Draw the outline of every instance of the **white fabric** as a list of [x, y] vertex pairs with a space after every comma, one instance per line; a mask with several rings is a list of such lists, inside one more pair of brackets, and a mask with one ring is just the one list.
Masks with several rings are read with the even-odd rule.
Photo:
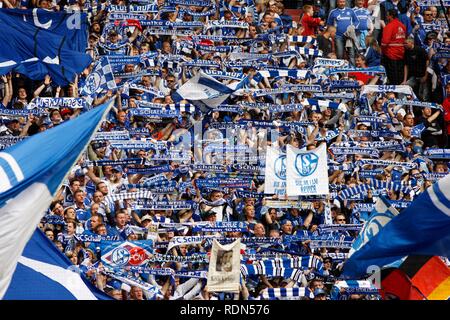
[[287, 169], [286, 180], [287, 183], [286, 192], [288, 196], [309, 195], [316, 195], [329, 194], [328, 171], [326, 145], [323, 143], [316, 149], [308, 151], [303, 151], [290, 145], [287, 145], [287, 152], [286, 165]]
[[18, 261], [19, 263], [32, 269], [57, 282], [63, 286], [74, 295], [77, 300], [98, 300], [95, 296], [86, 285], [82, 280], [79, 274], [64, 268], [25, 257], [21, 256]]
[[240, 260], [241, 256], [240, 253], [241, 245], [239, 237], [237, 240], [230, 244], [226, 245], [222, 245], [215, 239], [211, 250], [211, 255], [208, 272], [207, 287], [209, 292], [239, 292], [240, 278]]
[[282, 195], [286, 194], [286, 159], [285, 154], [281, 152], [277, 149], [273, 147], [267, 147], [266, 156], [265, 178], [264, 189], [264, 193], [269, 194], [274, 193], [278, 195]]
[[0, 220], [3, 222], [0, 225], [0, 253], [0, 298], [2, 298], [8, 288], [18, 260], [22, 253], [25, 246], [42, 218], [52, 199], [52, 197], [46, 185], [42, 183], [34, 183], [20, 193], [17, 197], [12, 199], [0, 209]]

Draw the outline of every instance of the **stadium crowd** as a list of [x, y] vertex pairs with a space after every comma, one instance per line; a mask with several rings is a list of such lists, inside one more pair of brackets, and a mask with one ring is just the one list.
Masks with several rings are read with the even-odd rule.
[[[354, 240], [370, 217], [376, 197], [383, 194], [399, 212], [435, 181], [449, 173], [450, 145], [450, 4], [441, 7], [438, 1], [391, 0], [282, 1], [282, 0], [116, 0], [97, 1], [1, 0], [2, 8], [84, 12], [89, 24], [87, 53], [93, 61], [69, 86], [57, 86], [49, 75], [38, 82], [16, 72], [2, 75], [0, 142], [4, 147], [77, 117], [80, 113], [113, 99], [112, 111], [100, 126], [99, 132], [68, 176], [39, 227], [92, 283], [115, 299], [338, 299], [345, 290], [336, 286]], [[306, 151], [327, 144], [330, 194], [289, 198], [283, 194], [264, 194], [266, 149], [270, 146], [283, 151], [288, 144]], [[235, 294], [207, 291], [206, 273], [211, 242], [208, 238], [215, 237], [220, 243], [242, 238], [241, 291]], [[30, 113], [19, 117], [1, 113], [1, 109], [32, 110], [36, 98], [82, 98], [89, 102], [84, 108], [47, 108], [48, 114]], [[133, 262], [119, 268], [112, 265], [121, 258], [108, 258], [101, 244], [106, 240], [123, 242], [144, 241], [128, 251]], [[376, 291], [364, 291], [356, 283], [348, 299], [380, 299]], [[202, 86], [221, 93], [197, 99], [189, 90]], [[113, 82], [103, 83], [99, 91], [91, 75], [101, 69], [100, 77], [113, 74]], [[186, 243], [167, 248], [176, 238], [186, 237]], [[291, 16], [292, 9], [302, 8], [300, 16]], [[289, 261], [290, 265], [277, 265], [278, 261]], [[284, 287], [292, 290], [269, 290]]]

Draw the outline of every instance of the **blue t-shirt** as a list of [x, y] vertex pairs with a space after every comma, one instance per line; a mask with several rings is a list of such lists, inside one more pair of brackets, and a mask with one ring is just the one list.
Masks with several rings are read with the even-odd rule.
[[331, 11], [327, 21], [327, 25], [335, 26], [337, 30], [335, 35], [338, 37], [342, 37], [345, 32], [350, 25], [358, 26], [359, 20], [355, 13], [351, 8], [345, 8], [341, 9], [337, 8]]
[[365, 31], [369, 30], [369, 21], [371, 18], [371, 14], [369, 10], [363, 7], [364, 8], [360, 8], [357, 7], [353, 8], [354, 11], [359, 20], [359, 24], [357, 30], [361, 31]]

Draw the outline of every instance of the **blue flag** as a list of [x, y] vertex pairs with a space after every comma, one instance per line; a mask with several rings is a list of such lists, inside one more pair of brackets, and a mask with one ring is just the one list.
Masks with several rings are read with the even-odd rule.
[[94, 66], [92, 71], [86, 79], [85, 85], [81, 89], [81, 94], [87, 96], [86, 98], [88, 102], [92, 101], [98, 93], [117, 89], [114, 76], [108, 57], [104, 56], [99, 59]]
[[86, 13], [76, 12], [71, 13], [65, 12], [55, 12], [42, 9], [31, 9], [27, 10], [17, 9], [2, 9], [0, 12], [0, 20], [3, 25], [7, 24], [25, 33], [34, 35], [39, 30], [44, 29], [51, 32], [56, 35], [64, 37], [65, 41], [63, 45], [69, 49], [84, 53], [88, 44], [88, 21]]
[[18, 262], [17, 266], [10, 284], [3, 299], [8, 300], [108, 300], [111, 298], [92, 285], [89, 281], [85, 280], [68, 258], [58, 250], [50, 240], [37, 228], [32, 237], [28, 242]]
[[92, 60], [89, 55], [79, 51], [81, 46], [86, 48], [86, 40], [76, 41], [78, 32], [84, 32], [69, 24], [67, 15], [65, 19], [59, 13], [52, 13], [42, 10], [34, 9], [33, 11], [29, 10], [0, 10], [0, 21], [3, 27], [0, 36], [1, 45], [0, 50], [0, 74], [3, 75], [13, 70], [24, 75], [33, 80], [43, 80], [46, 74], [50, 75], [54, 83], [61, 86], [65, 86], [74, 81], [75, 76], [89, 66]]
[[406, 209], [396, 216], [375, 235], [358, 249], [345, 263], [343, 275], [351, 277], [361, 277], [367, 273], [368, 267], [373, 266], [383, 267], [408, 255], [450, 256], [450, 174], [431, 186], [422, 194]]
[[3, 296], [8, 285], [22, 251], [59, 188], [64, 178], [77, 160], [110, 108], [110, 103], [98, 107], [70, 121], [31, 137], [7, 149], [0, 153], [0, 218], [2, 222], [0, 226], [0, 298]]

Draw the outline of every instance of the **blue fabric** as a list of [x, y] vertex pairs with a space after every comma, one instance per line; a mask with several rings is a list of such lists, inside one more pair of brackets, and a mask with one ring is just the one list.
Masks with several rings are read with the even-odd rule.
[[38, 31], [39, 28], [35, 25], [33, 17], [33, 10], [40, 24], [45, 24], [51, 21], [50, 25], [46, 30], [56, 35], [63, 36], [65, 39], [64, 46], [72, 50], [84, 53], [88, 44], [87, 38], [88, 36], [88, 28], [87, 13], [79, 13], [79, 25], [73, 23], [76, 22], [75, 16], [70, 13], [62, 12], [51, 12], [41, 9], [30, 10], [10, 9], [2, 9], [0, 12], [0, 20], [3, 25], [6, 24], [12, 26], [24, 33], [33, 34]]
[[[56, 127], [31, 137], [3, 151], [14, 158], [23, 172], [24, 178], [20, 183], [12, 184], [12, 188], [2, 193], [0, 197], [0, 208], [10, 199], [15, 197], [26, 188], [37, 182], [41, 182], [46, 184], [51, 194], [56, 192], [70, 167], [74, 164], [76, 160], [84, 149], [101, 119], [109, 107], [106, 103], [91, 111], [87, 112], [75, 119], [64, 123]], [[14, 175], [6, 166], [4, 169], [12, 183]], [[33, 155], [33, 162], [30, 161], [30, 155]]]
[[381, 54], [377, 52], [377, 51], [370, 47], [365, 57], [366, 57], [367, 66], [370, 67], [376, 67], [380, 65], [381, 61]]
[[[449, 214], [450, 202], [448, 198], [448, 193], [450, 182], [450, 176], [447, 176], [421, 194], [411, 205], [400, 214], [396, 216], [365, 244], [351, 256], [344, 266], [344, 276], [354, 277], [360, 277], [366, 274], [368, 267], [372, 265], [383, 266], [387, 265], [408, 255], [427, 255], [450, 256], [450, 235], [448, 231], [450, 228], [450, 218]], [[439, 202], [429, 194], [432, 189]], [[444, 208], [447, 212], [443, 212], [438, 206], [440, 201], [440, 208]]]
[[[0, 74], [5, 74], [13, 70], [23, 74], [33, 80], [41, 80], [48, 74], [52, 77], [53, 83], [63, 86], [67, 85], [75, 79], [76, 74], [81, 73], [92, 61], [90, 56], [79, 51], [81, 47], [86, 48], [87, 41], [78, 39], [83, 37], [77, 35], [81, 30], [70, 30], [66, 25], [66, 20], [56, 13], [52, 14], [42, 10], [36, 10], [37, 18], [52, 24], [46, 29], [34, 26], [31, 10], [24, 10], [24, 17], [20, 14], [23, 10], [0, 10], [0, 21], [3, 26], [0, 38], [2, 45], [0, 49]], [[69, 15], [63, 13], [64, 17]], [[42, 16], [46, 18], [38, 18]]]
[[[48, 277], [28, 267], [18, 263], [9, 287], [4, 297], [5, 300], [75, 300], [74, 295], [62, 285]], [[62, 254], [44, 234], [37, 228], [32, 237], [27, 244], [22, 255], [27, 258], [36, 260], [57, 266], [67, 268], [72, 265], [68, 258]], [[111, 300], [111, 298], [90, 284], [87, 280], [83, 279], [85, 284], [99, 300]]]
[[406, 29], [406, 34], [407, 38], [411, 33], [412, 31], [412, 27], [410, 18], [405, 14], [400, 14], [399, 17], [398, 16], [400, 22], [404, 25], [405, 25]]

